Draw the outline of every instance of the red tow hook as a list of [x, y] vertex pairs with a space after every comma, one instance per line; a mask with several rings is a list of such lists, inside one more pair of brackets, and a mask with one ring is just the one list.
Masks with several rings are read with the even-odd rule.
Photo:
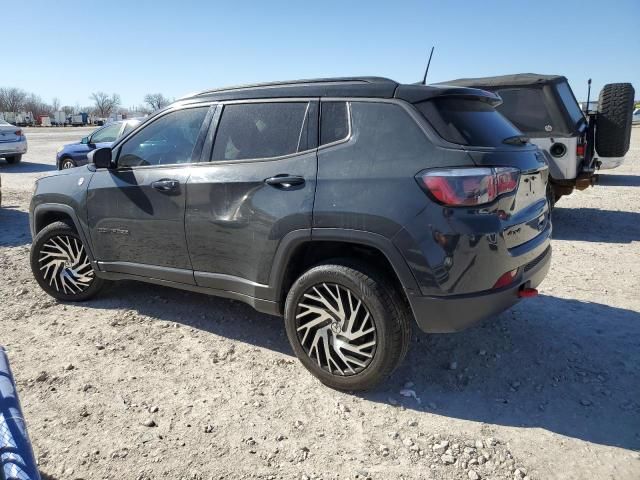
[[521, 298], [529, 298], [534, 297], [538, 295], [538, 293], [537, 289], [533, 288], [523, 288], [519, 290], [518, 295]]

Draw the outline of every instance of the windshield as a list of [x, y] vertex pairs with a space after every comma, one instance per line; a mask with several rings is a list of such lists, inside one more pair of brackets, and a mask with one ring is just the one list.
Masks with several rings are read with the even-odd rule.
[[474, 146], [486, 146], [490, 147], [502, 145], [504, 140], [508, 138], [523, 135], [520, 131], [492, 106], [486, 102], [462, 98], [438, 98], [415, 105], [443, 139], [455, 144]]

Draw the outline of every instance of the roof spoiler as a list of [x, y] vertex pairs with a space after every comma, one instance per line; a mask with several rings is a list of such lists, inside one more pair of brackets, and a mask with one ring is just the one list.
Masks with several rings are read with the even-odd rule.
[[485, 102], [495, 107], [503, 102], [498, 94], [477, 88], [473, 88], [444, 85], [433, 86], [435, 85], [424, 86], [417, 84], [411, 85], [400, 85], [396, 90], [395, 97], [403, 99], [411, 103], [417, 103], [437, 98], [450, 98], [448, 97], [463, 98]]

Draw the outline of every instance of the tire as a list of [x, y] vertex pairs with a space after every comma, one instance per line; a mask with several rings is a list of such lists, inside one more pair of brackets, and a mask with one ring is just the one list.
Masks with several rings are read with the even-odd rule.
[[60, 170], [65, 169], [77, 167], [75, 163], [72, 159], [67, 157], [68, 158], [63, 158], [60, 163]]
[[[360, 263], [337, 262], [317, 266], [309, 270], [296, 280], [288, 293], [285, 304], [285, 325], [289, 340], [296, 355], [305, 367], [324, 384], [335, 389], [349, 391], [358, 391], [371, 389], [389, 376], [402, 361], [409, 347], [411, 331], [409, 309], [397, 289], [378, 272], [369, 270]], [[323, 348], [317, 348], [320, 340]], [[342, 304], [343, 309], [335, 308]]]
[[551, 183], [552, 182], [548, 182], [547, 186], [546, 193], [547, 200], [549, 204], [549, 215], [552, 215], [555, 205], [557, 201], [556, 194], [554, 187]]
[[55, 222], [43, 228], [36, 236], [31, 247], [30, 261], [33, 274], [40, 287], [47, 293], [58, 300], [67, 301], [84, 301], [96, 295], [104, 286], [105, 281], [97, 277], [88, 257], [81, 239], [74, 228], [64, 222]]
[[597, 154], [602, 157], [623, 157], [629, 149], [635, 93], [632, 85], [627, 83], [606, 84], [600, 93], [596, 121], [595, 141]]
[[22, 159], [22, 155], [16, 155], [8, 157], [5, 158], [8, 164], [15, 164], [20, 163]]

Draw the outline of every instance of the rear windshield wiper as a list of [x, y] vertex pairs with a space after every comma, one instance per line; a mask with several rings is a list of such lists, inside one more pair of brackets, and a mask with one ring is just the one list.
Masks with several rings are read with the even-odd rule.
[[523, 135], [517, 135], [505, 138], [502, 142], [506, 144], [515, 145], [521, 145], [529, 143], [530, 139], [527, 137]]

